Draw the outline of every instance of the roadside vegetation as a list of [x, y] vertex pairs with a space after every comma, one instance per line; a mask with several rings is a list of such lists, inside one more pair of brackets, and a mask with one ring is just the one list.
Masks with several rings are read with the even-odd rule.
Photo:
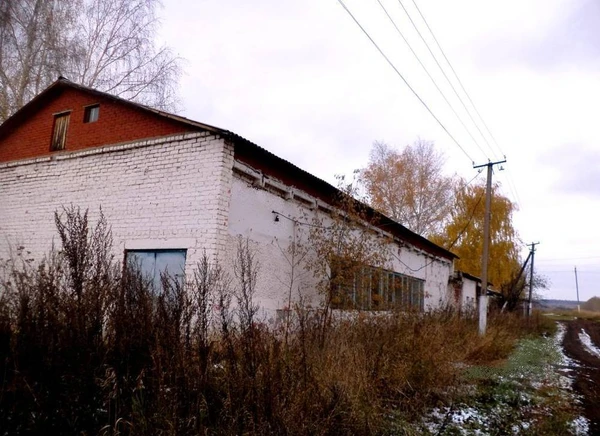
[[527, 358], [527, 339], [551, 335], [554, 324], [539, 315], [527, 321], [512, 314], [491, 314], [486, 337], [478, 336], [476, 319], [458, 314], [450, 308], [430, 313], [402, 312], [354, 312], [352, 319], [337, 319], [299, 304], [291, 307], [290, 317], [274, 328], [261, 322], [255, 301], [257, 266], [250, 242], [240, 239], [233, 270], [228, 272], [205, 255], [185, 285], [164, 276], [162, 292], [157, 294], [138, 271], [113, 258], [110, 228], [103, 218], [91, 226], [87, 214], [72, 207], [55, 216], [61, 245], [37, 265], [29, 260], [25, 248], [19, 246], [13, 258], [3, 264], [0, 275], [0, 434], [98, 434], [115, 435], [280, 434], [349, 435], [416, 433], [433, 413], [471, 406], [469, 401], [486, 404], [485, 394], [509, 389], [502, 365], [510, 355], [508, 368], [520, 366]]
[[503, 435], [509, 434], [530, 435], [570, 435], [587, 434], [588, 424], [581, 414], [577, 399], [571, 388], [571, 380], [560, 371], [566, 364], [560, 345], [561, 335], [530, 335], [519, 340], [514, 350], [506, 360], [497, 365], [475, 365], [468, 368], [463, 374], [463, 396], [457, 395], [454, 403], [443, 408], [436, 409], [424, 420], [423, 433], [443, 435], [470, 434]]

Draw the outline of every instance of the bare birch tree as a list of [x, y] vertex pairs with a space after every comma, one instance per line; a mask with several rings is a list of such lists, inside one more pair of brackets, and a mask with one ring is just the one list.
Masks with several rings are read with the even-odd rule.
[[3, 121], [61, 75], [75, 82], [161, 109], [174, 109], [177, 102], [176, 90], [180, 72], [180, 61], [168, 47], [157, 47], [154, 40], [159, 23], [155, 13], [160, 0], [3, 0], [0, 5], [0, 121]]
[[361, 171], [360, 180], [366, 191], [367, 199], [371, 206], [415, 232], [424, 236], [428, 236], [440, 230], [449, 215], [453, 196], [453, 178], [443, 175], [442, 170], [444, 160], [442, 154], [436, 150], [433, 143], [429, 141], [419, 140], [400, 151], [396, 150], [381, 142], [375, 142], [372, 149], [368, 166]]
[[59, 65], [64, 65], [68, 51], [65, 42], [64, 31], [68, 32], [71, 27], [73, 7], [65, 1], [53, 0], [11, 0], [1, 3], [0, 38], [0, 122], [5, 119], [35, 96], [40, 90], [56, 79], [60, 72]]

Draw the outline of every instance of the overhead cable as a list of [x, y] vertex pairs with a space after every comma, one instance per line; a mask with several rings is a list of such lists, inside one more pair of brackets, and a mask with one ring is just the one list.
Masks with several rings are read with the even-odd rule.
[[[504, 152], [498, 143], [478, 109], [457, 73], [438, 40], [435, 34], [415, 0], [411, 0], [436, 45], [450, 69], [460, 88], [466, 97], [482, 125], [496, 147], [501, 156], [506, 156]], [[410, 15], [400, 0], [398, 0], [414, 27], [436, 62], [448, 82], [459, 99], [466, 112], [480, 134], [494, 155], [491, 145], [459, 95], [447, 76], [424, 38], [417, 28]], [[517, 205], [520, 206], [521, 201], [515, 184], [512, 178], [511, 172], [507, 168], [507, 174], [506, 178], [513, 197]]]
[[[505, 154], [500, 147], [494, 136], [491, 132], [470, 96], [452, 65], [441, 46], [436, 37], [434, 33], [417, 4], [416, 0], [412, 0], [413, 3], [421, 18], [425, 24], [435, 43], [438, 48], [442, 54], [446, 62], [450, 68], [460, 87], [464, 93], [474, 110], [479, 119], [490, 137], [492, 139], [501, 155], [504, 156]], [[485, 138], [482, 132], [480, 131], [481, 135]], [[473, 119], [474, 124], [477, 125]]]
[[406, 44], [433, 84], [442, 97], [463, 127], [469, 136], [488, 160], [490, 159], [481, 147], [452, 104], [448, 99], [417, 54], [399, 28], [380, 0], [377, 1], [387, 17], [400, 36]]
[[[457, 91], [454, 85], [448, 76], [438, 60], [436, 55], [434, 54], [425, 38], [423, 36], [413, 19], [401, 0], [398, 0], [398, 2], [404, 11], [412, 25], [415, 30], [422, 41], [446, 80], [450, 86], [456, 96], [465, 110], [467, 114], [475, 126], [486, 143], [493, 155], [495, 154], [491, 146], [487, 140], [485, 136], [472, 116], [469, 110], [461, 97]], [[479, 147], [478, 143], [475, 144]], [[487, 157], [486, 153], [483, 154]]]
[[381, 55], [393, 69], [409, 89], [423, 105], [440, 126], [471, 162], [474, 162], [470, 155], [465, 150], [439, 119], [403, 76], [396, 67], [369, 34], [366, 30], [355, 17], [342, 0], [337, 0], [361, 30], [375, 47]]

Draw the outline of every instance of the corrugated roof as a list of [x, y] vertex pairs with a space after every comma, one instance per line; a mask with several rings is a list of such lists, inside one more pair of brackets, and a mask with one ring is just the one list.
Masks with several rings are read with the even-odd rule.
[[[322, 193], [324, 197], [330, 199], [341, 194], [340, 190], [327, 182], [315, 176], [284, 159], [279, 157], [249, 140], [231, 131], [196, 121], [177, 115], [163, 111], [85, 86], [70, 81], [63, 77], [59, 77], [56, 81], [4, 122], [0, 127], [0, 139], [20, 124], [33, 111], [43, 104], [45, 98], [65, 88], [70, 88], [93, 94], [126, 105], [170, 119], [188, 126], [218, 134], [233, 143], [235, 147], [235, 153], [241, 157], [253, 157], [262, 164], [280, 169], [280, 173], [284, 174], [317, 192]], [[449, 259], [459, 258], [455, 254], [419, 235], [393, 220], [368, 206], [364, 205], [372, 216], [376, 218], [376, 226], [432, 254]]]

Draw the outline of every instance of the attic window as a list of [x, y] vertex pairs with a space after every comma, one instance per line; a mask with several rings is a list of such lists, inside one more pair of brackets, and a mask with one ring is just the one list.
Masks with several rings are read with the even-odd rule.
[[50, 151], [58, 151], [66, 149], [66, 143], [67, 133], [69, 122], [70, 116], [70, 112], [65, 112], [54, 115], [54, 122], [52, 138], [50, 149]]
[[88, 106], [84, 108], [84, 123], [92, 123], [98, 121], [99, 115], [99, 104], [95, 104], [95, 105]]

